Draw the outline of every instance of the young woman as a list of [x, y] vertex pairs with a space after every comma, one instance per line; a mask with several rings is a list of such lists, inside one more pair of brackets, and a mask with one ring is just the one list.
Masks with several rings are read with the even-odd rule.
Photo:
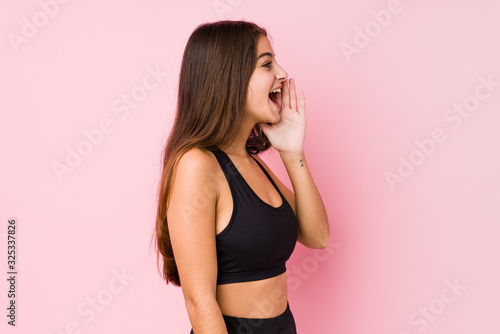
[[[192, 328], [191, 333], [202, 334], [237, 333], [296, 333], [294, 318], [288, 306], [286, 264], [297, 241], [310, 248], [325, 248], [329, 243], [329, 226], [324, 205], [310, 173], [303, 148], [306, 124], [304, 92], [300, 91], [298, 102], [294, 82], [277, 62], [265, 29], [247, 21], [222, 21], [200, 25], [192, 34], [185, 48], [180, 74], [176, 118], [164, 151], [163, 170], [159, 192], [155, 237], [159, 261], [160, 253], [163, 261], [163, 279], [182, 288]], [[282, 183], [257, 154], [272, 147], [278, 151], [293, 185], [293, 193]]]

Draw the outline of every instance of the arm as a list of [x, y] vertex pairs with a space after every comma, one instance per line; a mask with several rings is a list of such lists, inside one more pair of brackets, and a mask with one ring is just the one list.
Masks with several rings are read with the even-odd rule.
[[208, 185], [213, 186], [213, 172], [214, 159], [205, 152], [199, 149], [192, 149], [184, 154], [180, 159], [173, 175], [173, 181], [167, 213], [168, 228], [178, 270], [186, 306], [193, 329], [195, 334], [228, 334], [216, 297], [217, 264], [215, 240], [215, 211], [218, 192], [206, 191]]
[[285, 191], [284, 196], [291, 199], [290, 204], [294, 207], [299, 229], [298, 241], [308, 247], [313, 248], [326, 248], [329, 243], [330, 233], [326, 211], [320, 195], [312, 178], [305, 156], [303, 148], [305, 137], [306, 122], [305, 109], [305, 96], [303, 91], [299, 91], [299, 100], [297, 104], [295, 81], [290, 78], [290, 85], [284, 80], [282, 88], [282, 95], [277, 95], [282, 102], [281, 118], [279, 122], [271, 125], [264, 123], [259, 123], [274, 148], [278, 151], [287, 171], [293, 187], [295, 195], [280, 182]]
[[303, 151], [302, 154], [296, 155], [294, 154], [280, 153], [281, 158], [289, 175], [294, 191], [295, 211], [299, 227], [298, 241], [308, 247], [313, 248], [325, 248], [329, 245], [330, 233], [327, 215], [323, 202], [312, 177]]

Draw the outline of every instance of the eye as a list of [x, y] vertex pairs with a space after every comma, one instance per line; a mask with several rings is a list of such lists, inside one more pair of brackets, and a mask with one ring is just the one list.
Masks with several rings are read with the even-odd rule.
[[270, 68], [270, 66], [272, 63], [273, 62], [269, 61], [265, 63], [264, 62], [263, 67], [266, 67]]

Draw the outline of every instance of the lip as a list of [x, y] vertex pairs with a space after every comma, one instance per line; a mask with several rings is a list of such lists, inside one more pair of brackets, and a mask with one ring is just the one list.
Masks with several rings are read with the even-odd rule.
[[276, 103], [271, 101], [274, 106], [279, 110], [281, 109], [281, 106], [280, 105]]
[[271, 92], [275, 91], [277, 89], [281, 89], [282, 87], [282, 85], [280, 85], [274, 88], [269, 92]]

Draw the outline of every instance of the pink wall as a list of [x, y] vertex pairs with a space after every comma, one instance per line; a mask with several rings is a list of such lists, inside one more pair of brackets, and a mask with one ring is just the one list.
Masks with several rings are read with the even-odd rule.
[[[500, 2], [488, 0], [428, 1], [251, 1], [247, 0], [135, 1], [74, 1], [24, 1], [2, 1], [0, 9], [1, 60], [0, 89], [0, 141], [1, 145], [0, 202], [2, 264], [6, 262], [7, 219], [17, 218], [17, 333], [166, 333], [188, 333], [190, 327], [180, 289], [164, 285], [157, 272], [149, 241], [154, 220], [161, 149], [173, 120], [178, 69], [185, 42], [198, 23], [226, 18], [252, 20], [270, 30], [278, 60], [306, 93], [308, 122], [306, 149], [308, 161], [327, 208], [332, 230], [332, 248], [318, 252], [298, 245], [289, 263], [290, 303], [300, 333], [387, 334], [448, 333], [499, 333], [500, 325], [496, 319], [500, 305], [499, 235], [500, 160], [498, 154], [500, 118]], [[6, 324], [8, 282], [1, 278], [2, 333], [16, 331]], [[290, 186], [277, 154], [264, 154], [264, 158]], [[73, 150], [81, 151], [84, 156], [64, 161]], [[54, 163], [67, 166], [59, 175], [53, 170]], [[129, 108], [125, 102], [128, 94], [134, 94]], [[224, 12], [215, 8], [216, 3], [225, 3]]]

